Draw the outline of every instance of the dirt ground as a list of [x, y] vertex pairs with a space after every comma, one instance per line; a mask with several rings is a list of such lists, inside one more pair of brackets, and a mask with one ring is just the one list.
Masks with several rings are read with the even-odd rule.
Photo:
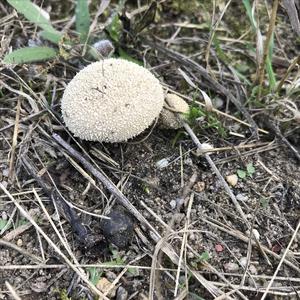
[[[108, 143], [90, 142], [73, 138], [64, 125], [60, 109], [60, 101], [66, 85], [92, 59], [81, 56], [82, 45], [71, 48], [61, 44], [59, 57], [45, 62], [8, 66], [1, 62], [0, 88], [0, 299], [105, 299], [98, 294], [105, 293], [108, 299], [300, 299], [299, 222], [300, 203], [299, 50], [299, 36], [293, 31], [287, 11], [282, 2], [278, 7], [271, 64], [277, 85], [284, 79], [280, 90], [271, 89], [271, 73], [266, 69], [260, 93], [257, 79], [256, 33], [253, 32], [242, 1], [174, 1], [158, 1], [156, 9], [147, 1], [127, 1], [123, 9], [118, 11], [122, 2], [112, 1], [96, 22], [92, 34], [98, 39], [111, 39], [115, 48], [113, 55], [141, 62], [158, 77], [167, 92], [179, 93], [191, 107], [187, 127], [176, 130], [162, 128], [159, 122], [135, 138], [123, 143]], [[11, 50], [31, 45], [56, 46], [38, 37], [39, 28], [14, 11], [8, 3], [0, 3], [1, 59]], [[75, 1], [33, 1], [49, 12], [54, 28], [68, 32], [70, 37], [76, 38], [74, 26]], [[272, 10], [272, 0], [257, 4], [256, 11], [263, 37], [267, 36]], [[104, 173], [136, 210], [134, 214], [120, 204], [120, 197], [110, 190], [91, 169]], [[108, 232], [105, 218], [115, 211], [118, 231]], [[80, 154], [80, 160], [55, 140], [54, 132]], [[117, 30], [109, 22], [117, 10], [123, 27]], [[93, 19], [103, 1], [90, 1], [90, 11]], [[257, 124], [258, 136], [250, 125], [252, 121]], [[130, 30], [124, 28], [129, 19], [131, 23]], [[211, 99], [213, 111], [206, 99]], [[202, 145], [198, 150], [196, 138]], [[112, 39], [118, 32], [118, 40]], [[84, 164], [85, 159], [91, 167]]]

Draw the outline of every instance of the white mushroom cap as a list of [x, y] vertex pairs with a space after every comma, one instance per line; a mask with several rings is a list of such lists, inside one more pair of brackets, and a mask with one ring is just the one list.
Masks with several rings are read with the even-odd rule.
[[189, 109], [189, 107], [187, 103], [180, 97], [174, 94], [167, 94], [165, 100], [165, 106], [162, 111], [160, 117], [160, 122], [162, 127], [172, 129], [177, 129], [182, 127], [181, 123], [178, 119], [176, 113], [188, 113]]
[[61, 105], [62, 115], [66, 125], [74, 135], [83, 139], [92, 141], [115, 142], [125, 141], [137, 135], [146, 129], [158, 116], [163, 107], [164, 99], [163, 89], [158, 80], [146, 69], [132, 62], [121, 59], [110, 58], [90, 64], [78, 73], [69, 83], [64, 92]]

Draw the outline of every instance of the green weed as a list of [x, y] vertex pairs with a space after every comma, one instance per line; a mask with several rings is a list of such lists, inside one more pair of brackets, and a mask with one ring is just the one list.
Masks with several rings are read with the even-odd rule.
[[[71, 39], [71, 38], [55, 29], [50, 21], [43, 15], [43, 11], [30, 0], [8, 0], [8, 3], [16, 9], [18, 13], [22, 14], [28, 20], [43, 30], [39, 34], [43, 39], [47, 40], [56, 45], [56, 48], [47, 46], [37, 47], [26, 47], [15, 50], [5, 56], [2, 62], [9, 64], [17, 64], [30, 63], [49, 60], [61, 57], [66, 60], [71, 56], [69, 52], [78, 43], [86, 45], [86, 50], [84, 55], [90, 58], [98, 60], [100, 56], [92, 45], [95, 40], [95, 37], [89, 36], [89, 32], [91, 23], [89, 10], [88, 1], [84, 0], [76, 0], [75, 17], [75, 22], [77, 37]], [[118, 43], [123, 29], [122, 24], [117, 13], [116, 13], [107, 29], [107, 33], [114, 42]], [[132, 61], [136, 63], [141, 64], [140, 62], [134, 59], [122, 49], [119, 49], [119, 57]], [[124, 6], [124, 0], [119, 0], [119, 6], [120, 8]]]
[[254, 168], [253, 163], [249, 163], [248, 165], [247, 163], [246, 170], [238, 169], [237, 172], [238, 177], [242, 179], [245, 179], [247, 176], [252, 177], [255, 172], [255, 166]]
[[186, 120], [191, 126], [195, 125], [197, 119], [199, 118], [203, 118], [203, 119], [201, 123], [201, 128], [206, 129], [214, 129], [221, 135], [219, 136], [225, 137], [227, 136], [227, 132], [225, 128], [224, 128], [217, 115], [213, 112], [209, 112], [203, 109], [199, 106], [195, 104], [191, 104], [190, 108], [188, 113], [184, 115]]

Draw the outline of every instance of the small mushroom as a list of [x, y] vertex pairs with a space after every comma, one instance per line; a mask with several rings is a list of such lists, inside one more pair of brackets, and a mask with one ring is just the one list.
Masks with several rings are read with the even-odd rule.
[[164, 101], [164, 96], [163, 89], [159, 82], [151, 72], [144, 68], [134, 63], [122, 59], [110, 58], [104, 60], [92, 63], [79, 72], [70, 82], [67, 86], [63, 95], [61, 104], [62, 114], [65, 124], [74, 135], [84, 140], [108, 142], [120, 142], [125, 141], [139, 134], [152, 124], [154, 120], [158, 117], [162, 109]]
[[160, 115], [160, 123], [161, 127], [171, 129], [177, 129], [182, 127], [182, 124], [179, 119], [177, 115], [177, 114], [181, 114], [188, 113], [189, 109], [189, 107], [187, 103], [180, 97], [174, 94], [166, 94], [164, 107]]

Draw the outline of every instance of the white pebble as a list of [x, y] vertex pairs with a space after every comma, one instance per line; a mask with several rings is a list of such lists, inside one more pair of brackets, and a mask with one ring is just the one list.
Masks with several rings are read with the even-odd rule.
[[226, 263], [224, 266], [227, 271], [232, 272], [237, 272], [240, 268], [238, 264], [237, 263], [229, 262], [230, 263]]
[[237, 182], [238, 184], [238, 176], [235, 174], [230, 175], [226, 176], [226, 180], [230, 186], [231, 185], [232, 187], [236, 186]]
[[175, 200], [171, 200], [169, 204], [170, 204], [171, 208], [174, 209], [176, 208], [177, 202]]
[[[260, 237], [260, 235], [258, 231], [259, 230], [253, 229], [252, 232], [254, 236], [255, 236], [258, 241], [259, 241]], [[247, 229], [246, 233], [249, 238], [250, 236], [250, 231], [248, 230]]]

